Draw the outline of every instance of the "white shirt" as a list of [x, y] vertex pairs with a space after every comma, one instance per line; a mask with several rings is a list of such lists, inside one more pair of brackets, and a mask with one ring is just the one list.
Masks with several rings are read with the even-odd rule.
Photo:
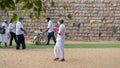
[[16, 33], [15, 24], [14, 23], [10, 23], [9, 26], [10, 32]]
[[44, 37], [43, 32], [40, 31], [39, 33], [40, 37], [43, 37], [43, 35]]
[[49, 28], [48, 33], [53, 32], [53, 28], [54, 26], [52, 21], [50, 20], [48, 23], [48, 27], [46, 28]]
[[5, 33], [8, 33], [8, 28], [6, 23], [4, 21], [2, 24], [2, 28], [4, 25], [5, 29]]
[[20, 29], [23, 28], [24, 28], [21, 22], [18, 21], [16, 24], [16, 35], [20, 35], [25, 33]]
[[62, 24], [59, 26], [59, 31], [57, 32], [61, 34], [60, 36], [58, 33], [58, 38], [62, 38], [64, 42], [65, 38], [65, 36], [66, 28], [64, 24]]

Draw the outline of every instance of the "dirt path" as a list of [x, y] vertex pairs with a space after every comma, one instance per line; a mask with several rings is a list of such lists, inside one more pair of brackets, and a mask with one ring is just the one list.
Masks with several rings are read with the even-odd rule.
[[65, 62], [61, 62], [57, 61], [58, 62], [53, 61], [54, 56], [53, 53], [53, 49], [31, 49], [21, 50], [9, 49], [5, 48], [7, 49], [1, 49], [0, 47], [0, 68], [120, 68], [120, 48], [95, 48], [97, 49], [93, 48], [78, 48], [68, 49], [70, 48], [65, 49], [65, 56], [66, 60]]

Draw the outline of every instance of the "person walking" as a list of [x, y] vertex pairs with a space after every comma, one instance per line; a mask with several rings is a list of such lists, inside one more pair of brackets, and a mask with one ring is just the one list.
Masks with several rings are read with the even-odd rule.
[[10, 39], [9, 45], [12, 46], [12, 42], [14, 38], [16, 44], [17, 44], [16, 33], [15, 24], [12, 20], [12, 18], [9, 24], [9, 27]]
[[58, 22], [60, 26], [59, 25], [59, 29], [57, 33], [58, 33], [57, 36], [56, 45], [54, 47], [54, 53], [55, 57], [54, 61], [58, 60], [61, 61], [65, 61], [64, 56], [64, 44], [65, 36], [66, 28], [64, 24], [64, 18], [60, 18], [59, 22]]
[[27, 34], [27, 33], [24, 28], [22, 24], [22, 20], [24, 19], [20, 18], [19, 17], [19, 21], [17, 21], [16, 26], [16, 32], [17, 40], [17, 44], [16, 49], [19, 50], [20, 48], [20, 44], [22, 44], [22, 49], [26, 49], [25, 40], [24, 33]]
[[8, 23], [6, 20], [2, 23], [1, 27], [2, 29], [2, 33], [0, 35], [0, 44], [3, 43], [5, 44], [5, 47], [7, 47], [8, 37], [8, 25], [7, 27]]
[[48, 46], [51, 38], [51, 36], [54, 42], [55, 45], [56, 43], [56, 39], [54, 33], [54, 29], [53, 31], [54, 26], [53, 22], [49, 19], [51, 18], [46, 18], [46, 19], [48, 23], [48, 24], [47, 28], [45, 32], [49, 31], [48, 32], [48, 38], [46, 46], [47, 44]]

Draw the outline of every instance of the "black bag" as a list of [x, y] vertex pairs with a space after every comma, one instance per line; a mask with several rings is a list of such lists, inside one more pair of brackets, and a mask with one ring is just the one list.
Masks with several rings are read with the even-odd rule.
[[5, 29], [1, 27], [0, 28], [0, 34], [5, 34]]

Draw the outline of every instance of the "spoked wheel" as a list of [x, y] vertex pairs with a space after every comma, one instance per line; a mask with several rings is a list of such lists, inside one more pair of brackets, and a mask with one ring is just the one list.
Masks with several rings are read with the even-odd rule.
[[46, 44], [47, 42], [47, 36], [42, 37], [44, 38], [40, 38], [39, 43], [40, 44]]
[[46, 44], [47, 42], [47, 35], [45, 35], [42, 37], [41, 38], [38, 34], [36, 41], [35, 39], [34, 44], [38, 45], [41, 44]]

